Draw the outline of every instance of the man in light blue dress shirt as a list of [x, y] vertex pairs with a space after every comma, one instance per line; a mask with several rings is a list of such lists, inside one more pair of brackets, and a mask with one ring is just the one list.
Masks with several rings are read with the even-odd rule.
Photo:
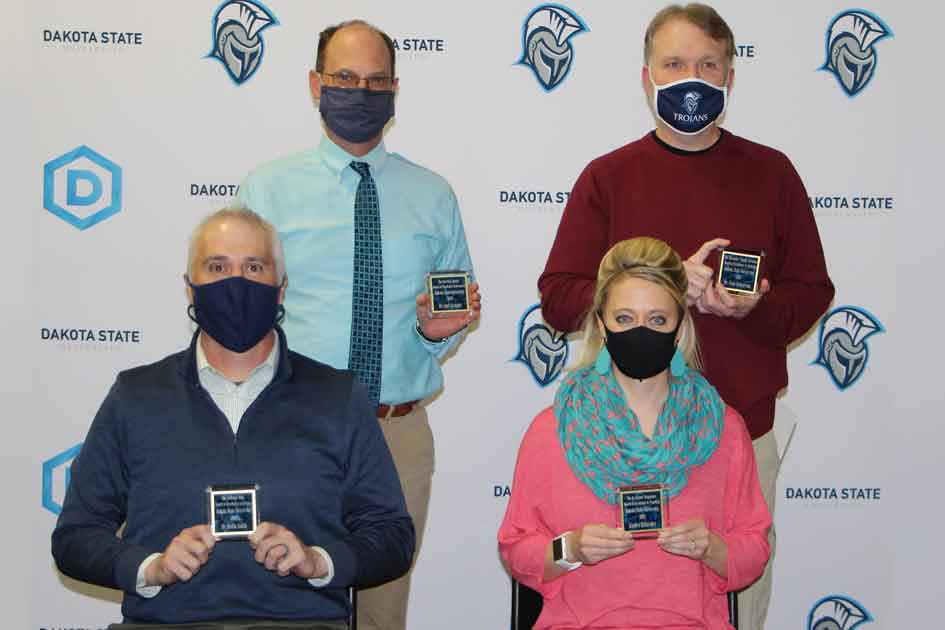
[[[352, 305], [355, 288], [355, 204], [364, 181], [370, 178], [370, 199], [380, 219], [383, 313], [378, 416], [397, 468], [417, 534], [418, 550], [427, 514], [434, 460], [432, 435], [422, 401], [442, 389], [443, 379], [439, 361], [459, 342], [465, 328], [479, 317], [480, 297], [476, 282], [469, 284], [469, 312], [434, 319], [425, 287], [426, 273], [445, 270], [473, 271], [457, 200], [450, 185], [439, 175], [385, 149], [382, 129], [393, 114], [393, 101], [397, 89], [393, 43], [387, 35], [363, 21], [350, 21], [328, 28], [320, 34], [315, 70], [310, 72], [311, 93], [319, 105], [326, 132], [318, 147], [277, 160], [253, 170], [240, 187], [240, 199], [277, 226], [285, 248], [286, 264], [293, 280], [286, 289], [284, 329], [295, 350], [338, 368], [351, 367], [352, 321], [359, 316]], [[358, 624], [361, 630], [405, 628], [409, 575], [383, 586], [358, 593]]]

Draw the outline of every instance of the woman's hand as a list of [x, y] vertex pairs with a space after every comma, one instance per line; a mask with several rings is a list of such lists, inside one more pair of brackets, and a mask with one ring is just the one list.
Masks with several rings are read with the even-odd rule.
[[727, 545], [723, 539], [709, 530], [702, 518], [695, 518], [665, 529], [660, 534], [656, 542], [664, 551], [704, 562], [710, 568], [722, 577], [727, 577]]
[[699, 560], [704, 556], [709, 546], [709, 531], [702, 519], [692, 519], [683, 523], [664, 529], [657, 539], [657, 544], [665, 551]]
[[581, 528], [572, 532], [568, 537], [569, 556], [585, 564], [592, 565], [612, 557], [625, 553], [634, 547], [635, 541], [631, 533], [622, 529], [616, 528], [601, 524], [586, 524]]

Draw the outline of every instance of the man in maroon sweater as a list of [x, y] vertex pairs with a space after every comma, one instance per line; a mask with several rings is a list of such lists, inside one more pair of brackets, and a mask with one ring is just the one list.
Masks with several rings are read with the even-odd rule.
[[[656, 15], [646, 31], [642, 83], [654, 113], [657, 129], [640, 139], [592, 161], [578, 178], [566, 207], [545, 269], [538, 282], [543, 315], [550, 324], [561, 331], [579, 331], [591, 303], [599, 263], [610, 246], [629, 237], [649, 235], [666, 241], [686, 258], [690, 305], [694, 313], [705, 373], [727, 402], [743, 414], [754, 442], [763, 491], [773, 514], [778, 463], [777, 448], [772, 431], [776, 396], [787, 384], [786, 347], [806, 333], [826, 310], [834, 294], [805, 188], [787, 157], [778, 151], [738, 137], [717, 127], [733, 82], [734, 39], [730, 28], [714, 10], [704, 5], [671, 6]], [[714, 282], [719, 248], [724, 246], [764, 252], [759, 292], [754, 296], [734, 295]], [[770, 566], [761, 579], [739, 597], [739, 630], [761, 630], [770, 596]]]

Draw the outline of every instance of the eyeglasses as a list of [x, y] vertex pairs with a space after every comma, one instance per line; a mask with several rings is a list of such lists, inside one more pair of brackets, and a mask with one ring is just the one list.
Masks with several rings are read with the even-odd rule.
[[328, 73], [322, 72], [320, 75], [330, 77], [339, 87], [346, 88], [353, 88], [360, 87], [362, 83], [366, 84], [368, 89], [374, 91], [379, 91], [390, 90], [393, 84], [393, 77], [389, 76], [373, 76], [362, 78], [356, 74], [345, 71], [335, 73]]

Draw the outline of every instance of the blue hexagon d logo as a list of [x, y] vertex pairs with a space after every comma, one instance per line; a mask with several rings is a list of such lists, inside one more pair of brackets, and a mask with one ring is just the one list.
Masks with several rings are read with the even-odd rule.
[[81, 450], [82, 442], [43, 462], [42, 469], [42, 504], [44, 508], [57, 515], [61, 512], [63, 500], [70, 481], [71, 463]]
[[118, 165], [84, 144], [44, 164], [44, 183], [43, 204], [45, 209], [80, 230], [84, 230], [121, 211], [122, 195], [122, 170]]

